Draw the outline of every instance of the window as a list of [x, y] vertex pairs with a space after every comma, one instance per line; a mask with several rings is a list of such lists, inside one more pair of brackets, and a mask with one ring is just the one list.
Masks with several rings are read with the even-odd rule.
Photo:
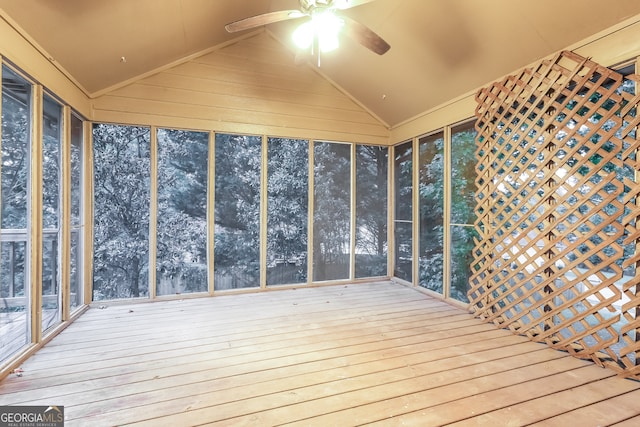
[[214, 281], [216, 290], [258, 287], [260, 282], [260, 201], [261, 165], [261, 137], [255, 136], [216, 134], [215, 143], [215, 229], [214, 264], [215, 276]]
[[468, 302], [467, 294], [471, 272], [470, 268], [473, 258], [474, 237], [478, 237], [474, 227], [475, 219], [475, 191], [476, 187], [475, 154], [476, 147], [475, 138], [477, 133], [474, 127], [475, 121], [451, 128], [451, 205], [450, 228], [451, 237], [450, 260], [451, 271], [450, 278], [450, 294], [452, 298], [464, 302]]
[[83, 240], [82, 238], [84, 230], [82, 214], [83, 188], [83, 157], [84, 153], [83, 144], [83, 121], [72, 113], [71, 118], [71, 213], [70, 261], [71, 263], [70, 274], [70, 305], [71, 309], [81, 306], [83, 302], [82, 271], [82, 258]]
[[388, 147], [356, 145], [356, 235], [355, 274], [357, 278], [366, 277], [387, 276], [387, 217]]
[[156, 288], [157, 295], [164, 295], [208, 291], [207, 240], [207, 182], [209, 133], [159, 129], [158, 134], [158, 184]]
[[444, 135], [442, 131], [432, 135], [423, 137], [419, 141], [419, 185], [418, 192], [420, 211], [420, 236], [419, 285], [433, 291], [443, 294], [443, 272], [444, 260], [443, 256], [444, 234], [443, 222], [444, 210]]
[[275, 285], [301, 283], [307, 282], [308, 200], [309, 142], [305, 140], [298, 140], [275, 138], [268, 138], [268, 149], [267, 254], [267, 285]]
[[150, 129], [141, 127], [95, 124], [93, 128], [94, 164], [94, 246], [93, 299], [97, 300], [148, 296], [148, 266], [150, 186]]
[[394, 276], [407, 281], [411, 283], [412, 279], [413, 259], [412, 255], [413, 247], [413, 207], [412, 191], [413, 185], [413, 164], [412, 155], [413, 153], [412, 140], [395, 147], [395, 170], [394, 175], [395, 197], [395, 215], [394, 222], [395, 244]]
[[322, 281], [346, 279], [350, 278], [350, 239], [351, 155], [351, 145], [325, 142], [315, 142], [314, 147], [314, 228], [313, 276], [314, 281]]
[[61, 147], [62, 135], [61, 131], [62, 115], [62, 106], [45, 94], [43, 102], [43, 116], [42, 120], [43, 136], [42, 156], [43, 160], [43, 242], [42, 255], [42, 330], [44, 331], [58, 323], [61, 319], [60, 278], [59, 266], [60, 262], [60, 219]]
[[27, 226], [29, 189], [30, 183], [29, 174], [31, 115], [31, 85], [25, 80], [7, 67], [2, 66], [2, 146], [2, 162], [0, 166], [1, 203], [0, 220], [1, 227], [0, 290], [0, 362], [6, 360], [30, 342], [30, 300], [28, 280], [29, 262]]
[[[418, 141], [419, 156], [418, 187], [416, 197], [419, 204], [419, 245], [418, 285], [442, 295], [464, 302], [468, 302], [466, 294], [468, 289], [475, 232], [475, 141], [476, 133], [473, 122], [451, 127], [451, 139], [445, 138], [445, 130], [421, 137]], [[412, 203], [412, 142], [406, 142], [395, 147], [395, 243], [396, 251], [394, 276], [408, 281], [411, 280], [412, 256]], [[451, 158], [450, 172], [445, 162], [446, 155]], [[449, 216], [446, 230], [445, 226], [445, 211]], [[449, 172], [450, 180], [444, 180]], [[445, 252], [445, 244], [448, 240], [449, 244]]]

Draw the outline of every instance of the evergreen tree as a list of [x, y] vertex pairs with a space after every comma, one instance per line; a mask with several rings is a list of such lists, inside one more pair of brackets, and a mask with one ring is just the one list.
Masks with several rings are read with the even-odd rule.
[[148, 286], [146, 272], [148, 265], [148, 247], [150, 180], [150, 129], [141, 127], [98, 124], [93, 127], [94, 177], [94, 300], [142, 296], [148, 294]]
[[350, 196], [351, 192], [350, 179], [351, 145], [325, 142], [319, 142], [315, 144], [314, 187], [314, 277], [314, 281], [345, 279], [349, 277], [350, 229]]
[[298, 140], [278, 138], [270, 138], [268, 144], [268, 181], [267, 264], [268, 268], [267, 283], [271, 285], [306, 282], [307, 261], [308, 223], [308, 174], [309, 169], [308, 158], [309, 142], [305, 140]]
[[174, 293], [207, 291], [207, 231], [206, 218], [207, 198], [208, 146], [209, 133], [159, 129], [158, 134], [158, 198], [156, 271], [157, 291], [160, 295]]
[[388, 148], [379, 146], [360, 145], [356, 147], [356, 264], [356, 277], [383, 276], [387, 274], [387, 264], [386, 260], [387, 248], [387, 207], [388, 199], [387, 194], [388, 172]]
[[216, 134], [215, 151], [216, 164], [215, 191], [215, 253], [214, 260], [216, 289], [254, 287], [259, 286], [260, 209], [261, 159], [261, 138], [256, 136]]

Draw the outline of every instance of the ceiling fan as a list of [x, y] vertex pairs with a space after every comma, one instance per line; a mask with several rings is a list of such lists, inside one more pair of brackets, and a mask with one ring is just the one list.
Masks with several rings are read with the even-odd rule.
[[366, 26], [346, 16], [339, 16], [334, 12], [361, 5], [373, 0], [300, 0], [300, 10], [286, 10], [271, 12], [250, 17], [227, 24], [224, 28], [231, 33], [241, 31], [285, 20], [308, 18], [296, 30], [293, 35], [294, 41], [300, 49], [314, 48], [319, 51], [326, 52], [338, 47], [338, 34], [342, 29], [349, 36], [365, 47], [379, 55], [383, 55], [390, 49], [390, 45], [377, 34]]

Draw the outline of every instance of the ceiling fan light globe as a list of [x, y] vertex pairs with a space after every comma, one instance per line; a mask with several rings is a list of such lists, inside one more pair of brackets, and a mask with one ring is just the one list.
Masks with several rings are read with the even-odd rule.
[[320, 32], [318, 38], [319, 36], [319, 47], [322, 52], [329, 52], [338, 48], [339, 46], [339, 41], [337, 33], [325, 32]]
[[338, 34], [344, 25], [344, 21], [333, 13], [332, 11], [325, 11], [320, 13], [316, 13], [312, 15], [312, 20], [318, 32], [328, 32]]
[[328, 52], [337, 49], [339, 46], [339, 42], [338, 35], [344, 25], [344, 21], [338, 17], [331, 11], [324, 11], [326, 12], [318, 13], [313, 15], [313, 22], [318, 39], [319, 47], [322, 52]]
[[292, 36], [294, 43], [298, 48], [302, 49], [306, 49], [310, 47], [313, 42], [315, 30], [311, 22], [305, 22], [298, 27], [294, 32]]

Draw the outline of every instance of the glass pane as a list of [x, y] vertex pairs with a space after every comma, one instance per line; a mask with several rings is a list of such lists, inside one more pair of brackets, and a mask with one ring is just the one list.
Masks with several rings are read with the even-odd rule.
[[419, 142], [420, 157], [419, 182], [420, 228], [420, 251], [419, 274], [419, 285], [439, 293], [443, 293], [443, 247], [444, 191], [444, 134], [440, 132], [433, 135], [421, 138]]
[[157, 295], [164, 295], [197, 292], [204, 292], [208, 291], [207, 270], [207, 226], [206, 217], [207, 195], [208, 145], [209, 133], [159, 129], [158, 134], [158, 208], [157, 231]]
[[259, 287], [260, 273], [259, 251], [260, 243], [260, 207], [261, 137], [236, 135], [216, 134], [215, 147], [215, 231], [214, 279], [216, 290]]
[[28, 260], [27, 253], [27, 233], [29, 173], [29, 151], [31, 118], [30, 113], [31, 85], [6, 67], [2, 67], [2, 114], [1, 121], [2, 129], [1, 138], [2, 162], [0, 166], [1, 203], [0, 218], [1, 229], [0, 241], [0, 363], [9, 358], [30, 342], [30, 307], [29, 289], [27, 285]]
[[72, 310], [77, 307], [83, 305], [83, 293], [81, 267], [82, 237], [84, 229], [81, 218], [83, 153], [83, 121], [73, 114], [71, 117], [71, 234], [70, 259], [71, 263], [70, 274], [70, 306]]
[[394, 276], [408, 282], [412, 282], [412, 267], [413, 263], [412, 254], [412, 233], [413, 227], [411, 222], [402, 222], [396, 221], [395, 226], [396, 251], [395, 260]]
[[395, 247], [394, 276], [409, 282], [412, 281], [412, 250], [413, 245], [412, 234], [413, 225], [412, 218], [412, 190], [413, 186], [412, 181], [413, 170], [412, 155], [413, 151], [412, 140], [395, 147], [395, 168], [394, 177], [395, 199], [395, 214], [394, 227]]
[[351, 146], [347, 144], [320, 142], [314, 144], [315, 163], [314, 168], [314, 238], [313, 281], [320, 281], [344, 279], [349, 279], [350, 249], [350, 190], [351, 176], [350, 172]]
[[459, 301], [468, 302], [467, 292], [469, 288], [469, 279], [472, 273], [470, 267], [473, 257], [473, 239], [479, 237], [473, 226], [463, 226], [451, 225], [451, 232], [451, 289], [450, 293], [451, 297]]
[[460, 301], [468, 302], [467, 293], [471, 271], [470, 267], [473, 257], [474, 238], [477, 234], [474, 229], [475, 215], [476, 166], [475, 154], [476, 146], [475, 141], [476, 133], [473, 121], [453, 128], [451, 139], [451, 168], [451, 250], [451, 297]]
[[43, 108], [43, 226], [44, 230], [51, 229], [59, 228], [60, 170], [61, 120], [62, 107], [45, 94]]
[[27, 214], [29, 159], [31, 92], [31, 86], [23, 79], [4, 66], [2, 72], [2, 178], [1, 182], [2, 188], [1, 198], [2, 202], [1, 225], [3, 229], [27, 229]]
[[42, 331], [46, 331], [50, 327], [56, 324], [61, 319], [59, 262], [59, 220], [60, 182], [61, 178], [60, 161], [62, 106], [45, 94], [43, 105], [43, 230], [42, 291]]
[[0, 363], [13, 355], [29, 342], [29, 298], [28, 287], [25, 286], [27, 275], [26, 241], [18, 241], [19, 238], [27, 239], [25, 235], [11, 237], [3, 235], [1, 246], [0, 271], [0, 292], [2, 299], [0, 309]]
[[81, 219], [82, 184], [82, 168], [83, 164], [82, 160], [83, 152], [83, 121], [75, 115], [71, 115], [71, 217], [72, 225], [81, 225]]
[[82, 265], [81, 260], [81, 242], [80, 229], [72, 227], [70, 239], [70, 250], [71, 254], [70, 263], [70, 308], [72, 310], [83, 305], [83, 289], [81, 285], [82, 281], [81, 270]]
[[387, 276], [387, 202], [388, 166], [388, 147], [357, 145], [356, 150], [356, 247], [355, 274], [357, 278], [366, 277]]
[[298, 140], [275, 138], [270, 138], [268, 142], [268, 188], [267, 285], [273, 285], [303, 283], [307, 283], [308, 198], [309, 142], [305, 140]]
[[148, 245], [150, 182], [150, 132], [148, 128], [102, 124], [93, 124], [94, 160], [94, 250], [93, 299], [99, 300], [148, 296]]
[[42, 288], [42, 332], [46, 331], [49, 327], [54, 326], [60, 319], [60, 315], [59, 292], [60, 288], [59, 283], [59, 274], [58, 263], [59, 255], [58, 244], [59, 246], [58, 232], [49, 231], [45, 231], [43, 238], [43, 246], [42, 273], [43, 277]]
[[[629, 320], [623, 313], [625, 305], [629, 304], [630, 300], [629, 296], [622, 292], [622, 296], [618, 304], [614, 304], [617, 313], [612, 313], [602, 308], [599, 312], [605, 318], [609, 318], [620, 313], [619, 321], [614, 325], [614, 329], [619, 333], [618, 344], [613, 346], [614, 351], [620, 357], [620, 349], [624, 348], [629, 343], [625, 339], [622, 329], [628, 329], [627, 327]], [[640, 294], [640, 287], [637, 283], [638, 277], [638, 272], [637, 263], [633, 263], [623, 270], [623, 275], [621, 279], [616, 282], [616, 286], [623, 291], [626, 284], [635, 282], [635, 295]], [[623, 257], [617, 261], [617, 264], [622, 267], [623, 262], [637, 255], [638, 247], [635, 242], [625, 242], [626, 238], [622, 236], [617, 240], [623, 247]], [[622, 170], [618, 170], [616, 174], [619, 179], [627, 179], [637, 183], [640, 177], [631, 165], [627, 164]], [[625, 79], [617, 92], [626, 92], [630, 94], [636, 94], [637, 90], [637, 84], [635, 79]], [[637, 72], [636, 68], [635, 63], [616, 71], [626, 76]], [[636, 366], [640, 366], [640, 351], [636, 349], [635, 351], [628, 354], [627, 356]], [[626, 332], [627, 339], [632, 339], [636, 343], [640, 342], [640, 333], [637, 329], [633, 331]], [[628, 313], [636, 319], [640, 314], [640, 307], [628, 309]], [[637, 128], [629, 133], [628, 138], [638, 139]], [[629, 115], [634, 117], [637, 116], [637, 106], [630, 111]], [[618, 200], [622, 200], [629, 196], [625, 188], [625, 194], [618, 195]], [[631, 157], [637, 161], [638, 157], [637, 152]], [[638, 204], [637, 197], [636, 204]]]

